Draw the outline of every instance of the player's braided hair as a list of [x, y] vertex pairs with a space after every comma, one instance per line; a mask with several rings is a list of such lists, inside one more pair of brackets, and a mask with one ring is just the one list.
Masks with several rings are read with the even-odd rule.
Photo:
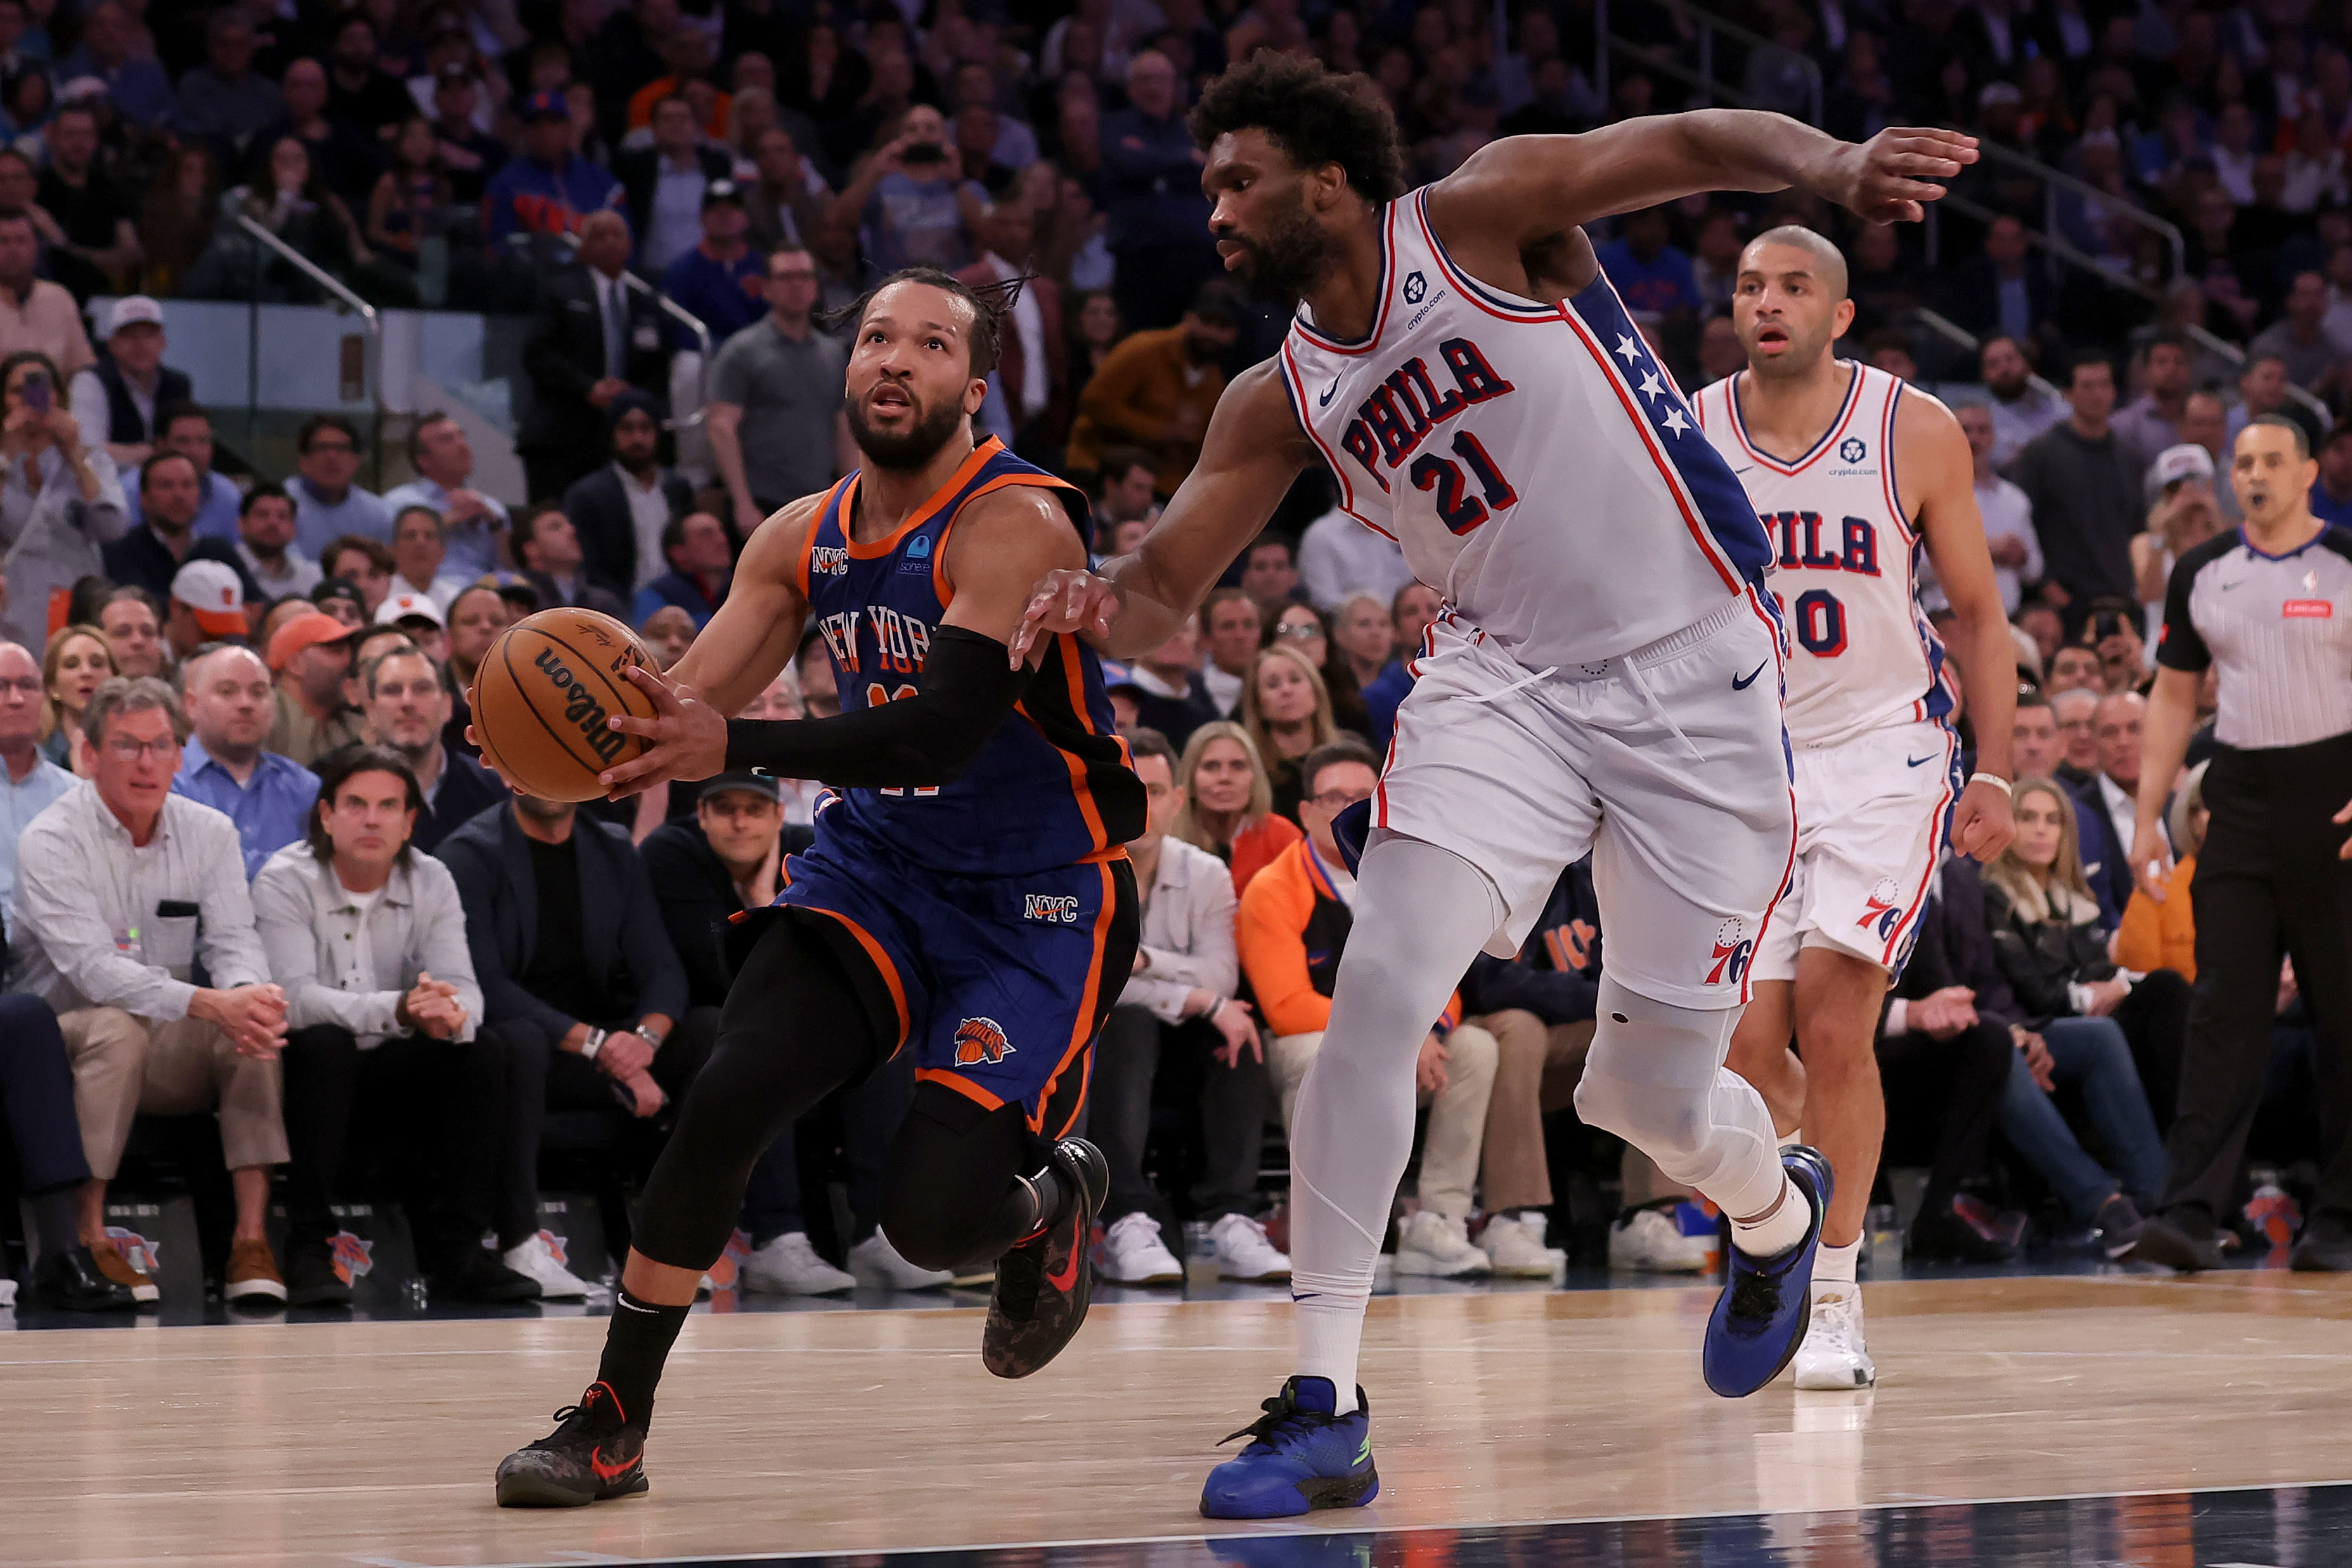
[[1358, 73], [1335, 74], [1315, 58], [1268, 50], [1210, 82], [1187, 120], [1196, 145], [1205, 151], [1223, 134], [1254, 128], [1262, 130], [1298, 164], [1309, 169], [1333, 162], [1341, 166], [1351, 188], [1376, 205], [1394, 200], [1406, 190], [1405, 165], [1398, 127], [1389, 106], [1369, 78]]
[[911, 267], [898, 270], [879, 281], [846, 307], [819, 316], [818, 324], [828, 331], [860, 326], [874, 298], [886, 288], [906, 282], [936, 287], [969, 303], [974, 317], [967, 337], [971, 375], [977, 380], [992, 373], [1000, 362], [1003, 322], [1011, 313], [1027, 279], [1026, 274], [1003, 282], [973, 287], [942, 269], [928, 267]]

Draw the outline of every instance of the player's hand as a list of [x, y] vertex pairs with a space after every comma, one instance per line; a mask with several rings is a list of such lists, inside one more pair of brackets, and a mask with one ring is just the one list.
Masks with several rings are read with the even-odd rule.
[[[2156, 903], [2162, 904], [2168, 898], [2163, 883], [2172, 871], [2173, 858], [2166, 838], [2153, 818], [2143, 814], [2137, 820], [2132, 852], [2132, 870], [2136, 886]], [[2352, 805], [2336, 817], [2338, 821], [2352, 820]]]
[[617, 800], [637, 794], [657, 783], [676, 779], [700, 780], [725, 770], [727, 738], [726, 719], [689, 687], [674, 683], [643, 664], [631, 664], [626, 672], [630, 679], [653, 700], [656, 713], [651, 720], [616, 712], [607, 720], [613, 729], [648, 740], [647, 749], [637, 758], [600, 773], [598, 781], [608, 789], [608, 799]]
[[1987, 864], [2012, 841], [2015, 835], [2011, 791], [1990, 782], [1972, 781], [1967, 786], [1956, 808], [1949, 836], [1955, 850]]
[[1122, 605], [1123, 592], [1109, 580], [1084, 570], [1060, 569], [1046, 575], [1033, 592], [1020, 625], [1015, 631], [1009, 645], [1010, 664], [1016, 670], [1025, 664], [1039, 636], [1077, 632], [1105, 639]]
[[1832, 180], [1822, 193], [1873, 223], [1923, 220], [1925, 203], [1940, 199], [1946, 192], [1939, 181], [1952, 179], [1979, 159], [1977, 138], [1956, 131], [1932, 128], [1888, 128], [1860, 146], [1847, 146]]

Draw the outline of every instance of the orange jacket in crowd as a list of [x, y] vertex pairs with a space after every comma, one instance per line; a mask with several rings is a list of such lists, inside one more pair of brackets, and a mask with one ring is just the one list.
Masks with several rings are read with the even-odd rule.
[[2178, 861], [2165, 884], [2167, 898], [2160, 905], [2136, 888], [2118, 925], [2114, 957], [2121, 967], [2143, 973], [2168, 967], [2193, 983], [2196, 977], [2194, 912], [2190, 892], [2197, 862], [2194, 856]]
[[[1241, 963], [1264, 1019], [1277, 1037], [1322, 1031], [1328, 1025], [1331, 989], [1352, 919], [1348, 904], [1338, 894], [1310, 841], [1301, 837], [1250, 882], [1241, 899], [1236, 931]], [[1463, 1015], [1458, 992], [1451, 996], [1434, 1029], [1449, 1031]]]

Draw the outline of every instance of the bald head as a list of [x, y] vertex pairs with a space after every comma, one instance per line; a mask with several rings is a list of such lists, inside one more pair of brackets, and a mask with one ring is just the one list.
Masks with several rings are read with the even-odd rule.
[[[1797, 225], [1781, 225], [1757, 236], [1743, 252], [1739, 268], [1743, 274], [1752, 269], [1778, 273], [1804, 272], [1811, 275], [1832, 303], [1847, 298], [1849, 284], [1848, 267], [1843, 255], [1834, 244], [1813, 229]], [[1774, 248], [1801, 252], [1807, 263], [1794, 264], [1787, 256], [1763, 260], [1763, 252]]]

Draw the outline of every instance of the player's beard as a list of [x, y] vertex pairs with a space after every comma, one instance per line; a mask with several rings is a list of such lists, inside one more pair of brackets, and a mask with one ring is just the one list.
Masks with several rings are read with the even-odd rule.
[[863, 399], [846, 400], [846, 414], [855, 444], [868, 464], [877, 468], [896, 473], [918, 473], [930, 462], [966, 420], [960, 400], [946, 402], [926, 413], [917, 402], [918, 421], [903, 432], [880, 432], [868, 423]]
[[1331, 247], [1329, 239], [1301, 201], [1272, 219], [1263, 235], [1254, 239], [1236, 233], [1222, 236], [1243, 247], [1245, 260], [1237, 274], [1250, 296], [1262, 301], [1287, 306], [1307, 294], [1328, 269]]
[[1794, 380], [1812, 373], [1820, 365], [1829, 347], [1827, 336], [1809, 337], [1784, 322], [1778, 323], [1788, 335], [1788, 346], [1782, 353], [1769, 357], [1759, 356], [1751, 350], [1748, 358], [1750, 374], [1761, 380]]

